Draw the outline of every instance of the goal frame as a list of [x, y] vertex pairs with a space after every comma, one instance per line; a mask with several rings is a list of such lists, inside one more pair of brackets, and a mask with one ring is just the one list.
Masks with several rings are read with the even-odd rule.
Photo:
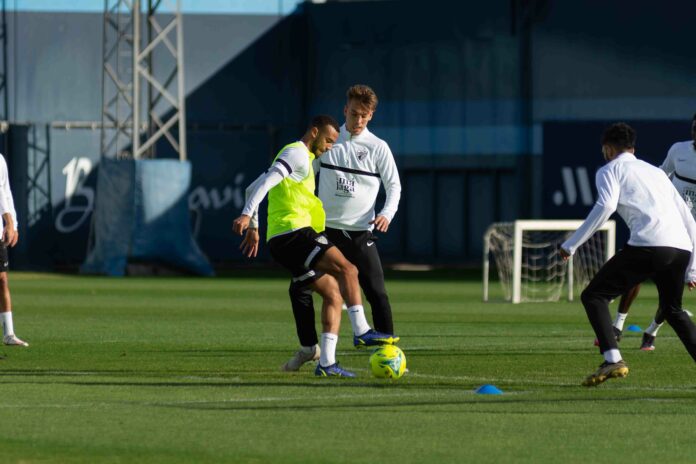
[[[578, 229], [584, 221], [580, 220], [514, 220], [513, 245], [512, 297], [511, 302], [516, 304], [521, 302], [522, 250], [522, 239], [524, 231], [573, 231]], [[483, 301], [488, 301], [489, 292], [490, 252], [490, 237], [494, 227], [502, 223], [494, 223], [485, 231], [483, 242]], [[607, 239], [605, 243], [605, 252], [606, 260], [610, 259], [615, 253], [616, 239], [616, 224], [614, 220], [607, 220], [597, 231], [607, 231]], [[568, 258], [568, 300], [573, 302], [573, 257]]]

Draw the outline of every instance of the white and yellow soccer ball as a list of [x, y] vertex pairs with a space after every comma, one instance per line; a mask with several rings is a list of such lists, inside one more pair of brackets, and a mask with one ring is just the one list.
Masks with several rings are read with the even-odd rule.
[[393, 345], [383, 345], [376, 349], [371, 355], [369, 360], [372, 373], [375, 377], [380, 378], [398, 379], [403, 376], [406, 369], [406, 358], [402, 350]]

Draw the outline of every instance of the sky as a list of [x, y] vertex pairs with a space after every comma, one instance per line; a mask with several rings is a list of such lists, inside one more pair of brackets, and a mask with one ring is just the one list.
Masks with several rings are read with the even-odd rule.
[[[291, 13], [302, 0], [181, 0], [181, 8], [183, 13], [204, 14], [216, 13], [221, 14], [258, 14], [275, 15]], [[21, 11], [80, 12], [104, 12], [104, 0], [4, 0], [7, 9], [11, 11], [17, 10]], [[169, 5], [174, 5], [176, 0], [162, 0], [165, 9], [170, 9]], [[148, 0], [141, 0], [141, 3], [146, 4]], [[109, 0], [112, 5], [115, 0]]]

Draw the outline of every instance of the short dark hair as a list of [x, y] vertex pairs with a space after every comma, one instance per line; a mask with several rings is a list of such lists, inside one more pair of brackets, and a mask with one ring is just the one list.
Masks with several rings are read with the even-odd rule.
[[695, 112], [692, 120], [692, 121], [696, 121], [696, 114]]
[[626, 123], [620, 122], [619, 123], [615, 123], [606, 128], [603, 133], [601, 139], [601, 144], [612, 146], [618, 149], [631, 149], [635, 148], [636, 136], [636, 131]]
[[329, 115], [321, 114], [323, 115], [317, 115], [312, 118], [309, 126], [310, 128], [315, 127], [321, 129], [326, 126], [330, 125], [338, 132], [340, 131], [338, 121], [337, 123], [336, 119]]

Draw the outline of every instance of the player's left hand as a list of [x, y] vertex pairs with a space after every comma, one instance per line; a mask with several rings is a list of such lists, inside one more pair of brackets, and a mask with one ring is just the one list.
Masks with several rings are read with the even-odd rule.
[[233, 221], [233, 232], [239, 235], [242, 235], [249, 225], [251, 217], [243, 214]]
[[560, 256], [562, 257], [563, 261], [567, 261], [571, 255], [570, 254], [568, 251], [562, 248], [560, 248], [559, 251]]
[[253, 258], [257, 256], [259, 243], [259, 236], [258, 229], [254, 228], [248, 228], [245, 236], [239, 248], [242, 252], [247, 258]]
[[14, 247], [18, 241], [18, 233], [16, 229], [12, 226], [6, 226], [3, 231], [2, 240], [3, 244], [7, 247]]
[[687, 283], [689, 291], [692, 291], [695, 287], [696, 289], [696, 281], [692, 281]]
[[374, 220], [370, 221], [370, 224], [374, 224], [376, 230], [380, 232], [387, 232], [390, 222], [387, 218], [381, 215], [377, 215]]

